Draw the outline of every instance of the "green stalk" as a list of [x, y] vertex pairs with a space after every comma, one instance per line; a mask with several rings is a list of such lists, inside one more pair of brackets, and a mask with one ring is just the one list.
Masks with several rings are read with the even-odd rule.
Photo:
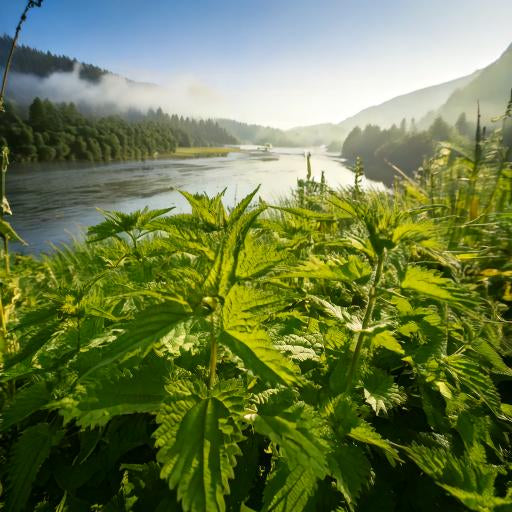
[[378, 255], [377, 265], [373, 281], [369, 291], [366, 308], [362, 323], [361, 329], [356, 338], [356, 345], [347, 376], [345, 389], [348, 390], [352, 385], [353, 378], [359, 362], [361, 352], [365, 339], [365, 331], [369, 326], [372, 319], [377, 297], [377, 288], [381, 279], [382, 275], [385, 257], [385, 249], [383, 252]]
[[211, 390], [215, 382], [216, 376], [217, 354], [217, 341], [216, 336], [212, 333], [210, 348], [209, 376], [209, 381], [208, 388]]
[[5, 271], [8, 276], [10, 272], [10, 261], [8, 249], [8, 239], [5, 235], [3, 238], [4, 250], [4, 257]]
[[10, 69], [14, 52], [21, 29], [23, 24], [26, 20], [28, 12], [31, 8], [36, 7], [40, 7], [42, 3], [42, 0], [37, 1], [33, 0], [29, 0], [22, 14], [18, 23], [8, 56], [2, 80], [2, 83], [0, 91], [0, 106], [2, 103], [4, 98], [7, 81], [7, 77]]

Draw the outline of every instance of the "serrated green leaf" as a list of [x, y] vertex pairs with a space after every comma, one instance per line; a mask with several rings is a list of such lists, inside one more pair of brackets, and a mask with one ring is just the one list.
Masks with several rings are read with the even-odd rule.
[[10, 456], [9, 472], [8, 476], [9, 484], [9, 489], [7, 497], [6, 512], [19, 512], [23, 511], [29, 498], [32, 486], [42, 465], [48, 457], [53, 446], [57, 445], [63, 437], [64, 431], [55, 431], [48, 423], [40, 423], [27, 428], [13, 445]]
[[317, 480], [313, 471], [309, 468], [297, 465], [291, 469], [281, 460], [276, 470], [271, 473], [264, 492], [264, 501], [262, 512], [301, 512], [305, 510], [309, 499], [315, 492], [317, 484]]
[[239, 423], [243, 409], [243, 394], [238, 384], [224, 382], [220, 384], [209, 393], [204, 386], [195, 386], [187, 382], [175, 382], [168, 389], [170, 396], [157, 417], [159, 426], [154, 435], [158, 449], [157, 459], [162, 465], [161, 477], [167, 481], [171, 489], [175, 489], [185, 511], [200, 512], [225, 512], [224, 495], [229, 493], [229, 479], [233, 479], [237, 456], [241, 454], [238, 444], [243, 438]]

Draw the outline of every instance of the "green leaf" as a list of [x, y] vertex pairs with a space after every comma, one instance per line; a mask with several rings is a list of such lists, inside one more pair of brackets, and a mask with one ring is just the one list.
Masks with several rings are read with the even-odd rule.
[[253, 424], [257, 432], [268, 437], [273, 443], [279, 447], [280, 452], [292, 466], [297, 465], [310, 470], [319, 478], [323, 478], [328, 472], [327, 456], [328, 450], [328, 443], [323, 437], [325, 427], [313, 408], [303, 403], [299, 403], [275, 415], [261, 413], [246, 416]]
[[179, 191], [188, 201], [192, 208], [192, 215], [198, 218], [210, 228], [217, 229], [221, 229], [225, 226], [227, 218], [225, 210], [222, 202], [222, 198], [225, 192], [225, 190], [210, 199], [206, 194], [192, 194], [185, 191]]
[[388, 330], [380, 331], [370, 334], [371, 338], [371, 342], [373, 346], [386, 348], [386, 349], [399, 354], [404, 354], [405, 352], [402, 346], [394, 336], [392, 332]]
[[143, 356], [173, 329], [175, 325], [190, 316], [191, 310], [187, 303], [175, 301], [169, 301], [164, 303], [154, 305], [137, 313], [133, 320], [124, 326], [124, 333], [101, 350], [101, 359], [91, 366], [83, 373], [82, 378], [86, 376], [92, 372], [116, 362], [120, 362], [136, 354]]
[[455, 380], [464, 386], [469, 394], [482, 400], [497, 417], [504, 418], [501, 409], [501, 400], [498, 392], [491, 379], [483, 370], [481, 366], [475, 361], [462, 354], [453, 354], [442, 359], [442, 365]]
[[396, 449], [385, 439], [378, 433], [377, 433], [372, 425], [360, 419], [357, 426], [354, 427], [349, 431], [348, 436], [357, 441], [366, 444], [372, 445], [382, 450], [390, 463], [390, 464], [394, 465], [395, 461], [400, 461], [400, 458]]
[[22, 243], [24, 245], [28, 245], [16, 232], [12, 227], [9, 222], [5, 221], [5, 220], [0, 218], [0, 234], [4, 237], [8, 239], [18, 241]]
[[401, 287], [405, 289], [410, 289], [420, 293], [437, 299], [450, 300], [454, 300], [455, 299], [449, 289], [451, 282], [449, 279], [441, 277], [438, 272], [420, 267], [416, 266], [408, 266], [406, 272], [405, 276], [401, 283]]
[[314, 473], [310, 468], [297, 465], [291, 469], [281, 460], [278, 464], [277, 469], [270, 474], [264, 493], [264, 501], [262, 512], [301, 512], [305, 510], [309, 500], [316, 490], [317, 484], [317, 479]]
[[236, 458], [241, 452], [237, 444], [243, 439], [240, 428], [239, 420], [243, 411], [243, 392], [239, 385], [231, 381], [221, 383], [209, 393], [203, 385], [183, 381], [174, 383], [168, 388], [169, 398], [156, 417], [159, 426], [154, 435], [158, 449], [157, 459], [162, 465], [161, 477], [167, 481], [171, 489], [176, 489], [185, 512], [225, 512], [224, 495], [229, 493], [229, 479], [233, 479]]
[[63, 431], [55, 431], [48, 423], [40, 423], [30, 427], [25, 430], [14, 444], [11, 451], [9, 462], [9, 471], [8, 475], [9, 487], [6, 512], [16, 512], [24, 510], [27, 502], [29, 498], [32, 486], [42, 465], [48, 457], [53, 446], [57, 445], [63, 437]]
[[320, 279], [348, 282], [363, 280], [367, 280], [371, 274], [371, 267], [365, 262], [355, 256], [351, 256], [347, 259], [340, 259], [331, 257], [323, 260], [315, 256], [311, 256], [308, 260], [288, 269], [279, 272], [278, 277], [283, 278], [297, 278]]
[[101, 223], [88, 228], [88, 237], [90, 242], [96, 242], [113, 237], [121, 233], [130, 233], [138, 230], [137, 237], [143, 234], [143, 231], [149, 232], [151, 230], [150, 223], [155, 219], [165, 214], [174, 209], [170, 208], [150, 210], [147, 206], [144, 209], [135, 211], [130, 213], [126, 213], [118, 211], [107, 211], [97, 208], [105, 216], [106, 220]]
[[[231, 217], [223, 239], [217, 251], [215, 260], [211, 269], [205, 281], [205, 289], [211, 291], [212, 295], [219, 295], [224, 298], [236, 281], [236, 273], [238, 266], [239, 255], [249, 231], [259, 215], [265, 210], [266, 205], [262, 205], [242, 215], [242, 211], [235, 208], [236, 214], [239, 215], [234, 222]], [[247, 204], [245, 198], [241, 203]]]
[[272, 345], [267, 333], [261, 330], [256, 330], [251, 332], [233, 331], [224, 331], [220, 334], [219, 341], [228, 348], [231, 352], [242, 360], [245, 368], [266, 382], [290, 385], [298, 383], [299, 379], [299, 371], [295, 364]]
[[355, 505], [362, 491], [363, 487], [369, 483], [371, 476], [371, 467], [369, 462], [361, 447], [350, 445], [340, 445], [330, 457], [330, 462], [331, 474], [335, 479], [337, 488], [342, 494], [351, 510], [355, 510]]
[[46, 405], [51, 400], [51, 394], [46, 382], [42, 380], [24, 388], [23, 388], [16, 393], [14, 401], [4, 408], [0, 416], [0, 431], [6, 431]]
[[498, 467], [490, 464], [476, 463], [466, 455], [461, 458], [456, 457], [450, 449], [446, 447], [438, 446], [431, 448], [414, 443], [405, 450], [409, 457], [428, 475], [434, 479], [435, 483], [444, 489], [470, 509], [479, 512], [490, 512], [503, 505], [512, 505], [512, 498], [503, 498], [495, 496], [495, 481], [499, 471]]
[[236, 273], [236, 277], [240, 279], [246, 279], [260, 277], [272, 270], [277, 265], [283, 262], [289, 256], [289, 252], [283, 247], [279, 247], [271, 237], [261, 234], [256, 236], [253, 232], [249, 232], [245, 240], [239, 255]]
[[154, 413], [159, 409], [166, 395], [164, 387], [169, 377], [171, 367], [169, 363], [161, 358], [154, 355], [145, 359], [138, 368], [124, 370], [123, 374], [117, 377], [110, 372], [106, 375], [82, 382], [74, 394], [56, 403], [55, 406], [60, 406], [60, 412], [63, 416], [66, 423], [73, 419], [82, 428], [93, 428], [107, 424], [115, 416], [136, 413]]
[[362, 378], [362, 382], [365, 400], [370, 405], [377, 415], [382, 411], [387, 414], [388, 410], [404, 402], [406, 397], [400, 390], [398, 386], [394, 381], [393, 377], [380, 370], [374, 368]]

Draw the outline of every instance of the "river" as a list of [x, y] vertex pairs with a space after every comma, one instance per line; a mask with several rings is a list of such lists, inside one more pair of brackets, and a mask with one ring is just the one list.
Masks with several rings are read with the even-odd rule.
[[[189, 212], [188, 205], [178, 190], [211, 194], [215, 194], [226, 188], [225, 204], [230, 206], [254, 189], [257, 185], [261, 185], [260, 196], [269, 202], [275, 202], [289, 194], [299, 178], [304, 178], [306, 173], [306, 163], [303, 149], [291, 148], [274, 148], [271, 155], [259, 157], [247, 152], [230, 153], [227, 157], [216, 157], [182, 160], [175, 159], [112, 163], [108, 164], [35, 164], [10, 168], [7, 175], [7, 194], [14, 214], [11, 221], [20, 236], [30, 244], [26, 247], [13, 243], [13, 250], [35, 254], [51, 251], [51, 244], [58, 244], [69, 241], [72, 237], [79, 238], [83, 237], [86, 227], [102, 221], [102, 217], [97, 208], [127, 212], [147, 206], [151, 208], [175, 207], [174, 212]], [[333, 187], [353, 184], [353, 173], [338, 159], [320, 149], [311, 149], [313, 175], [318, 181], [323, 170], [328, 184]]]

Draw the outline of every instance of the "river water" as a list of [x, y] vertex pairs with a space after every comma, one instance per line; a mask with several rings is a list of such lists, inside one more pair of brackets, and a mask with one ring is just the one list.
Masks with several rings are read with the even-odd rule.
[[[259, 156], [247, 152], [231, 153], [227, 157], [180, 160], [175, 159], [105, 164], [61, 164], [20, 166], [9, 169], [7, 176], [7, 194], [14, 214], [11, 220], [16, 230], [29, 245], [23, 248], [20, 244], [13, 244], [13, 250], [34, 254], [51, 251], [51, 243], [56, 244], [83, 237], [86, 227], [102, 221], [102, 217], [97, 208], [127, 212], [147, 206], [151, 208], [175, 207], [174, 212], [189, 212], [188, 205], [178, 190], [211, 194], [215, 194], [226, 188], [225, 205], [230, 206], [254, 189], [257, 185], [261, 185], [260, 196], [269, 202], [275, 202], [289, 194], [299, 178], [304, 178], [306, 173], [306, 162], [303, 149], [291, 148], [273, 148], [272, 154]], [[311, 149], [313, 175], [318, 181], [323, 170], [328, 184], [334, 187], [353, 184], [353, 174], [341, 162], [321, 149]]]

